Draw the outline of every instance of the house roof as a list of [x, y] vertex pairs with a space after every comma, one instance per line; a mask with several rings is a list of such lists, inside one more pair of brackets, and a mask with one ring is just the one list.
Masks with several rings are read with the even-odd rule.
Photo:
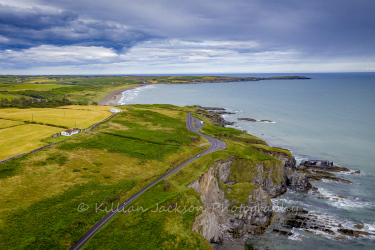
[[72, 128], [70, 129], [62, 132], [71, 133], [74, 131], [78, 131], [77, 130], [79, 131], [80, 130], [76, 128]]

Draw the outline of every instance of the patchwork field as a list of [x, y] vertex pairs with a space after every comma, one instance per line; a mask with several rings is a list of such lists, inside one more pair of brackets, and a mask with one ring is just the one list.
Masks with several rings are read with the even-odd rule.
[[48, 90], [65, 87], [68, 88], [72, 85], [68, 85], [50, 84], [44, 84], [22, 83], [20, 84], [0, 84], [0, 91], [13, 91], [32, 90], [37, 90], [39, 91]]
[[0, 129], [2, 129], [15, 126], [19, 125], [24, 124], [24, 122], [16, 121], [8, 120], [0, 119]]
[[24, 81], [24, 83], [33, 83], [37, 82], [44, 83], [53, 83], [57, 82], [57, 79], [49, 79], [45, 77], [29, 77], [28, 80]]
[[23, 153], [28, 152], [34, 149], [47, 144], [40, 141], [42, 139], [53, 134], [61, 131], [62, 129], [60, 128], [35, 124], [27, 124], [8, 128], [0, 129], [0, 139], [1, 143], [0, 148], [0, 160], [1, 160]]
[[57, 126], [68, 128], [76, 127], [82, 129], [88, 128], [90, 126], [109, 117], [112, 113], [108, 111], [102, 110], [98, 111], [82, 110], [74, 109], [40, 108], [19, 109], [13, 108], [8, 108], [6, 109], [0, 109], [0, 118], [12, 120], [32, 122]]
[[[14, 108], [0, 109], [0, 139], [1, 143], [0, 150], [0, 160], [8, 158], [19, 154], [28, 152], [34, 149], [52, 142], [56, 142], [67, 139], [66, 137], [51, 138], [52, 134], [60, 132], [66, 128], [79, 127], [77, 128], [84, 129], [107, 118], [113, 114], [108, 110], [112, 107], [90, 106], [78, 106], [73, 105], [62, 108], [41, 108], [19, 109]], [[25, 124], [25, 123], [32, 122], [32, 124]]]

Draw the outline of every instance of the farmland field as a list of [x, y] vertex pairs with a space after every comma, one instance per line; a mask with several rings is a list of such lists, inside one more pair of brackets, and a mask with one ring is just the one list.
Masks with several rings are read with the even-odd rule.
[[49, 84], [33, 84], [29, 83], [31, 84], [0, 84], [0, 91], [13, 91], [32, 90], [36, 90], [41, 91], [55, 89], [55, 88], [68, 87], [72, 86], [70, 85]]
[[13, 95], [0, 93], [0, 100], [2, 98], [10, 100], [17, 97], [21, 97], [19, 96]]
[[0, 118], [12, 120], [32, 122], [32, 121], [38, 123], [69, 128], [76, 127], [81, 129], [85, 129], [94, 124], [105, 119], [112, 114], [108, 111], [94, 111], [86, 110], [64, 109], [42, 108], [16, 109], [17, 108], [9, 108], [5, 109], [0, 109]]
[[26, 83], [33, 83], [37, 82], [44, 83], [52, 83], [57, 82], [57, 79], [49, 79], [45, 77], [32, 77], [27, 80], [23, 82]]
[[23, 153], [28, 152], [32, 150], [47, 144], [40, 141], [42, 139], [53, 134], [62, 130], [61, 128], [54, 127], [35, 124], [26, 124], [22, 125], [3, 129], [0, 130], [0, 139], [1, 143], [0, 148], [0, 160], [1, 160]]
[[15, 126], [20, 125], [25, 123], [18, 121], [16, 121], [8, 120], [0, 119], [0, 129], [2, 129]]
[[70, 105], [68, 106], [63, 106], [58, 108], [62, 109], [66, 109], [83, 110], [100, 111], [108, 111], [112, 108], [114, 108], [118, 109], [118, 107], [110, 106], [103, 106], [91, 105], [93, 106], [85, 105]]

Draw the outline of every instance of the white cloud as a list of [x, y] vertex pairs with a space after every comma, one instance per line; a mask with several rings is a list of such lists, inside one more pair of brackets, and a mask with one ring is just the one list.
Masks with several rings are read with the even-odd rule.
[[1, 57], [5, 59], [9, 62], [16, 64], [27, 64], [34, 65], [39, 63], [44, 64], [78, 63], [78, 64], [94, 62], [101, 61], [108, 61], [119, 56], [111, 49], [100, 47], [67, 46], [59, 47], [47, 45], [43, 45], [41, 46], [32, 48], [19, 51], [9, 50], [4, 51], [0, 52]]
[[[375, 62], [363, 62], [359, 57], [355, 62], [348, 59], [327, 61], [303, 58], [303, 53], [296, 50], [267, 50], [257, 41], [186, 41], [173, 39], [171, 40], [156, 40], [142, 43], [134, 46], [128, 50], [124, 50], [121, 54], [117, 54], [114, 50], [102, 47], [66, 46], [60, 47], [45, 45], [19, 51], [9, 50], [0, 52], [0, 73], [5, 74], [114, 74], [142, 74], [179, 73], [184, 74], [203, 73], [227, 73], [298, 72], [358, 71], [371, 70], [375, 67]], [[16, 69], [11, 71], [6, 69]]]

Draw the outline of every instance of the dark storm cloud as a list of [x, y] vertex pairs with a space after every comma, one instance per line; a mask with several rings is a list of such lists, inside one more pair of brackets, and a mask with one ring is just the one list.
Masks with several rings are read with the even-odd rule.
[[70, 11], [64, 11], [53, 13], [48, 13], [38, 8], [32, 8], [27, 10], [23, 9], [16, 8], [12, 8], [8, 6], [0, 5], [0, 25], [4, 26], [27, 29], [40, 30], [54, 27], [59, 26], [64, 26], [78, 18], [77, 14]]
[[0, 36], [1, 34], [0, 45], [0, 49], [21, 49], [45, 45], [54, 45], [58, 46], [71, 45], [96, 46], [102, 46], [112, 48], [119, 51], [124, 48], [128, 48], [141, 41], [150, 39], [152, 37], [142, 31], [125, 25], [104, 20], [92, 19], [88, 19], [84, 20], [80, 19], [78, 14], [72, 11], [68, 10], [57, 11], [45, 10], [36, 7], [30, 8], [18, 8], [0, 5]]
[[[255, 54], [277, 54], [276, 62], [285, 55], [294, 57], [285, 60], [289, 62], [310, 59], [309, 63], [321, 62], [344, 59], [348, 61], [373, 62], [375, 55], [375, 14], [375, 5], [373, 0], [354, 1], [350, 0], [246, 0], [130, 0], [29, 0], [22, 4], [23, 0], [19, 0], [19, 5], [0, 5], [0, 49], [13, 49], [35, 48], [42, 45], [51, 46], [98, 46], [115, 50], [118, 55], [126, 55], [130, 48], [143, 49], [136, 46], [146, 46], [148, 54], [142, 57], [145, 63], [156, 52], [175, 61], [174, 54], [184, 58], [181, 54], [182, 46], [185, 54], [191, 52], [198, 57], [213, 58], [220, 54], [224, 59], [227, 52], [233, 59], [238, 55], [242, 58], [256, 58]], [[211, 52], [201, 52], [210, 48], [210, 43], [219, 43], [213, 47]]]
[[[330, 55], [350, 55], [375, 53], [372, 45], [375, 41], [374, 29], [375, 25], [375, 5], [373, 0], [350, 1], [346, 0], [316, 0], [312, 1], [294, 0], [235, 0], [231, 1], [223, 0], [192, 0], [188, 1], [174, 0], [163, 0], [159, 1], [151, 0], [127, 1], [114, 0], [106, 2], [95, 0], [65, 1], [49, 0], [43, 2], [47, 5], [53, 5], [67, 11], [77, 10], [81, 18], [87, 18], [105, 22], [109, 21], [122, 25], [126, 25], [134, 28], [138, 31], [128, 34], [118, 34], [111, 38], [108, 34], [117, 33], [114, 28], [108, 28], [112, 31], [100, 36], [94, 34], [92, 43], [109, 47], [114, 46], [121, 46], [121, 40], [125, 38], [125, 44], [150, 39], [156, 35], [159, 37], [198, 41], [209, 40], [258, 41], [270, 49], [291, 48], [297, 49], [309, 54], [319, 53]], [[61, 12], [56, 20], [59, 25], [69, 25], [74, 29], [81, 26], [76, 20], [77, 16], [70, 12]], [[99, 29], [106, 30], [106, 26]], [[78, 42], [78, 38], [71, 42]]]

